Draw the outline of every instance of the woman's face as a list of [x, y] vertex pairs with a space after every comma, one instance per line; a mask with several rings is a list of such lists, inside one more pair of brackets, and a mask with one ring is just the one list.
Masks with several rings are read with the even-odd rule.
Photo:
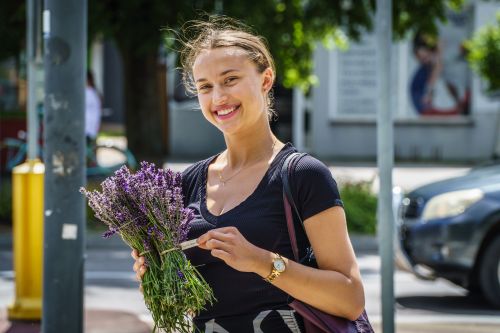
[[272, 85], [273, 74], [271, 68], [259, 74], [256, 66], [248, 57], [244, 50], [237, 47], [225, 47], [202, 51], [197, 57], [193, 66], [193, 75], [196, 86], [200, 106], [205, 118], [225, 134], [235, 133], [243, 128], [251, 128], [251, 125], [256, 124], [265, 117], [267, 122], [267, 109], [266, 96]]

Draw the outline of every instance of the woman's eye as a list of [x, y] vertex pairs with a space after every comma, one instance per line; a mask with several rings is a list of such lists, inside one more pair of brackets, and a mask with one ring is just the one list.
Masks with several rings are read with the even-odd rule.
[[233, 82], [238, 78], [236, 77], [229, 77], [225, 79], [224, 82], [226, 84], [228, 84]]
[[208, 85], [203, 85], [202, 87], [201, 85], [198, 89], [198, 91], [205, 91], [209, 89], [211, 87]]

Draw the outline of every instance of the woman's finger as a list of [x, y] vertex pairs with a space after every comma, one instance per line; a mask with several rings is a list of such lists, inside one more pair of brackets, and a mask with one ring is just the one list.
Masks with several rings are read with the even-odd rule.
[[138, 253], [139, 252], [135, 249], [133, 249], [131, 253], [131, 256], [135, 259], [137, 260], [139, 256]]
[[141, 267], [140, 265], [139, 272], [141, 278], [141, 280], [144, 275], [147, 269], [146, 268], [143, 264]]
[[140, 266], [136, 271], [136, 277], [137, 281], [141, 282], [144, 275], [147, 270], [148, 269], [144, 266]]
[[230, 259], [230, 254], [227, 252], [223, 250], [219, 249], [212, 249], [211, 251], [211, 255], [214, 257], [218, 258], [226, 262]]
[[138, 257], [138, 259], [136, 259], [133, 266], [133, 270], [137, 272], [138, 269], [143, 265], [144, 265], [144, 257]]
[[208, 232], [201, 236], [197, 239], [197, 243], [201, 245], [202, 244], [206, 243], [208, 240], [213, 239], [217, 239], [223, 241], [229, 241], [233, 239], [234, 239], [234, 234], [231, 232], [225, 232], [220, 230], [223, 229], [230, 229], [228, 228], [221, 228], [219, 229], [215, 229]]
[[211, 239], [210, 239], [202, 245], [202, 248], [209, 250], [216, 249], [224, 250], [226, 252], [230, 252], [232, 245], [226, 242], [213, 238]]

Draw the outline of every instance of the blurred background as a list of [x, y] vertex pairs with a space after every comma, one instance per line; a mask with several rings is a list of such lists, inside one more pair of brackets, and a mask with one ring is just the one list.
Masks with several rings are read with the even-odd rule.
[[[203, 0], [182, 1], [88, 0], [86, 69], [92, 74], [87, 100], [93, 97], [98, 126], [86, 150], [88, 188], [94, 188], [123, 163], [135, 168], [137, 161], [146, 160], [180, 171], [196, 160], [207, 157], [224, 149], [223, 136], [202, 117], [195, 96], [190, 95], [182, 85], [175, 34], [187, 21], [208, 14], [221, 14], [240, 19], [266, 38], [277, 64], [277, 81], [274, 91], [276, 116], [271, 128], [282, 141], [291, 141], [300, 150], [309, 152], [326, 163], [340, 184], [353, 240], [366, 284], [368, 314], [380, 323], [379, 289], [380, 259], [377, 254], [376, 215], [378, 186], [376, 126], [380, 70], [377, 65], [377, 41], [375, 31], [376, 0], [307, 0], [265, 0], [243, 1]], [[500, 2], [481, 0], [393, 0], [393, 42], [391, 48], [391, 108], [394, 121], [394, 209], [400, 259], [396, 276], [396, 300], [400, 331], [459, 332], [500, 332], [500, 258], [495, 253], [500, 239], [500, 83]], [[2, 251], [0, 273], [0, 306], [5, 308], [13, 297], [14, 270], [12, 263], [12, 169], [26, 159], [27, 105], [28, 96], [26, 38], [26, 1], [1, 1], [0, 9], [0, 247]], [[89, 211], [87, 216], [88, 248], [86, 283], [87, 320], [111, 311], [147, 324], [129, 332], [140, 332], [151, 323], [136, 288], [127, 251], [119, 242], [103, 245], [99, 235], [103, 230]], [[480, 199], [450, 197], [451, 202], [460, 202], [453, 213], [435, 216], [423, 214], [433, 196], [468, 189], [480, 189], [483, 198], [490, 198], [488, 214], [471, 214], [471, 205], [480, 203]], [[43, 56], [35, 60], [36, 106], [40, 120], [44, 117], [44, 81]], [[468, 187], [457, 187], [437, 181], [467, 176]], [[43, 159], [43, 125], [40, 121], [38, 136], [39, 155]], [[429, 253], [419, 256], [418, 242], [428, 245]], [[468, 174], [486, 163], [488, 172]], [[467, 226], [458, 231], [449, 226], [465, 221]], [[103, 258], [91, 254], [103, 249], [111, 256]], [[99, 324], [87, 321], [88, 330], [99, 329]], [[428, 184], [435, 186], [430, 194], [420, 187]], [[96, 294], [108, 295], [109, 304], [102, 301]], [[128, 300], [130, 307], [123, 306], [121, 298]], [[115, 258], [113, 266], [106, 266], [110, 258]], [[4, 331], [14, 327], [4, 322]], [[42, 19], [37, 32], [42, 36]], [[453, 182], [465, 184], [464, 177]], [[38, 46], [43, 55], [44, 44]], [[112, 328], [100, 328], [112, 333]]]

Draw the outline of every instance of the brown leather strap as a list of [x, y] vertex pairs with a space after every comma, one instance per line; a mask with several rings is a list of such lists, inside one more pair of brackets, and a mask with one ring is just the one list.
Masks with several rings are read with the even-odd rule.
[[298, 262], [299, 260], [298, 248], [297, 243], [294, 225], [291, 208], [290, 204], [284, 192], [283, 194], [283, 198], [284, 202], [285, 212], [287, 222], [287, 226], [290, 240], [293, 253], [296, 261]]

